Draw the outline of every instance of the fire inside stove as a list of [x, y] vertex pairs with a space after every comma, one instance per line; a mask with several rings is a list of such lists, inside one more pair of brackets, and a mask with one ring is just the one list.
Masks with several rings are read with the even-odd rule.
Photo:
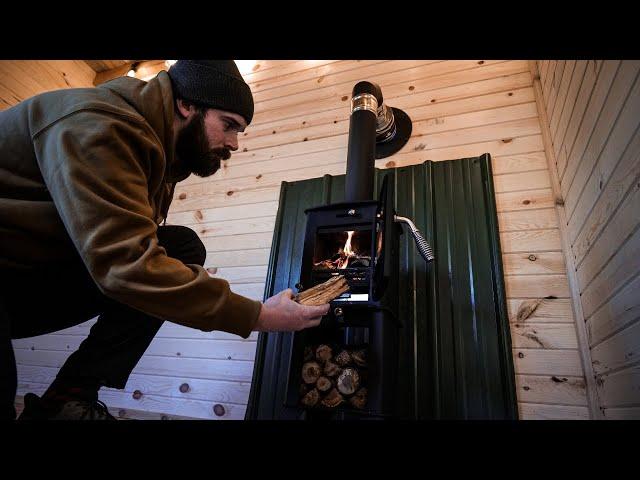
[[313, 263], [313, 270], [342, 270], [348, 268], [368, 268], [372, 266], [371, 230], [367, 229], [362, 230], [334, 231], [319, 231], [317, 235]]

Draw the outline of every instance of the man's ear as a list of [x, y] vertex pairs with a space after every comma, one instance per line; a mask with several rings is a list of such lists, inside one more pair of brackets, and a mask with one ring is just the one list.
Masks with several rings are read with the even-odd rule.
[[178, 110], [183, 117], [188, 119], [195, 111], [195, 107], [191, 104], [185, 102], [181, 99], [177, 99], [176, 102]]

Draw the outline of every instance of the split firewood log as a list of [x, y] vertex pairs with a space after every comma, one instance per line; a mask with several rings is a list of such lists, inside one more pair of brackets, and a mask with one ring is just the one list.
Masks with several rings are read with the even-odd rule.
[[340, 373], [341, 372], [341, 368], [330, 360], [329, 360], [325, 363], [324, 370], [324, 374], [329, 377], [334, 377]]
[[350, 395], [354, 393], [359, 387], [360, 383], [360, 379], [357, 370], [350, 368], [345, 368], [339, 376], [337, 382], [337, 387], [340, 393], [346, 395]]
[[305, 405], [310, 407], [316, 405], [320, 397], [318, 390], [314, 388], [314, 389], [310, 390], [302, 399], [301, 402]]
[[324, 344], [319, 346], [316, 350], [316, 359], [324, 364], [326, 361], [331, 359], [333, 353], [331, 347], [329, 347], [329, 346]]
[[314, 361], [304, 363], [302, 369], [302, 373], [303, 381], [308, 384], [312, 384], [317, 381], [321, 374], [322, 370], [319, 364]]
[[338, 297], [350, 289], [345, 277], [341, 275], [338, 275], [325, 282], [308, 289], [300, 293], [294, 297], [295, 301], [301, 304], [314, 306], [323, 305]]
[[358, 350], [351, 352], [351, 358], [355, 364], [362, 367], [366, 366], [366, 352], [363, 348], [362, 350]]
[[321, 400], [321, 405], [326, 406], [324, 407], [334, 408], [341, 404], [344, 400], [341, 394], [334, 388]]
[[330, 379], [326, 377], [322, 376], [317, 380], [316, 384], [316, 388], [320, 391], [325, 392], [332, 388], [332, 383]]
[[351, 362], [351, 356], [347, 350], [342, 350], [335, 358], [335, 362], [339, 365], [343, 367], [347, 365]]
[[356, 408], [361, 409], [365, 407], [367, 400], [367, 389], [363, 387], [358, 390], [349, 400], [350, 404]]

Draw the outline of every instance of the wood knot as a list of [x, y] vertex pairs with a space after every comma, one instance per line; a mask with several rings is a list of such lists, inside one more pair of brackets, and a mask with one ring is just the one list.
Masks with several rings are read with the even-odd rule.
[[183, 200], [187, 198], [187, 194], [185, 193], [181, 193], [178, 198], [181, 200]]
[[532, 202], [531, 201], [527, 199], [528, 200], [523, 200], [522, 204], [523, 203], [524, 205], [528, 205]]
[[215, 404], [213, 408], [214, 414], [219, 417], [224, 415], [225, 413], [225, 407], [220, 404]]
[[508, 139], [502, 139], [502, 142], [506, 144], [507, 143], [513, 142], [511, 141], [514, 139], [510, 138], [506, 138]]
[[321, 78], [320, 76], [317, 80], [317, 83], [321, 83], [324, 79], [325, 78], [323, 75]]
[[415, 87], [414, 86], [410, 86], [408, 87], [409, 91], [411, 91], [415, 90]]
[[563, 383], [568, 381], [568, 379], [566, 378], [560, 378], [556, 376], [552, 376], [551, 378], [553, 382], [558, 383]]
[[523, 390], [528, 391], [530, 390], [530, 387], [528, 386], [523, 386]]
[[348, 95], [346, 95], [342, 97], [341, 100], [344, 101], [348, 100], [349, 96], [348, 98]]
[[200, 221], [203, 220], [203, 215], [201, 211], [200, 210], [196, 210], [194, 213], [195, 218]]
[[394, 161], [390, 161], [385, 164], [385, 167], [390, 168], [396, 167], [394, 166], [396, 165]]
[[276, 134], [276, 130], [274, 130], [273, 129], [272, 134]]
[[509, 96], [513, 96], [513, 92], [509, 92], [508, 95]]
[[336, 124], [337, 124], [337, 120], [334, 120], [333, 123]]
[[139, 400], [143, 395], [143, 393], [139, 390], [135, 390], [132, 395], [132, 396], [135, 400]]
[[534, 261], [538, 260], [537, 259], [536, 255], [532, 254], [528, 256], [528, 259], [533, 262]]
[[436, 99], [432, 99], [431, 98], [430, 103], [435, 103], [436, 101]]
[[258, 174], [255, 178], [258, 180], [262, 178], [262, 174]]
[[302, 125], [306, 125], [306, 121], [304, 121], [303, 120]]
[[304, 137], [303, 141], [306, 141], [304, 142], [308, 141], [308, 137]]
[[518, 355], [519, 358], [524, 358], [524, 354], [521, 352], [519, 352]]
[[415, 152], [416, 151], [420, 151], [425, 149], [426, 147], [426, 145], [421, 143], [414, 147]]
[[190, 391], [190, 387], [188, 383], [184, 383], [180, 385], [179, 390], [182, 393], [186, 393]]
[[482, 60], [477, 62], [480, 66], [481, 65], [485, 63], [486, 62]]
[[247, 147], [243, 148], [243, 152], [247, 152], [249, 150], [246, 148]]
[[254, 72], [258, 70], [261, 66], [260, 64], [256, 64], [252, 69], [253, 72], [254, 70]]
[[232, 190], [229, 191], [225, 194], [228, 196], [232, 196], [234, 193], [234, 191]]
[[555, 200], [555, 204], [559, 206], [564, 206], [564, 200], [561, 198], [556, 198]]

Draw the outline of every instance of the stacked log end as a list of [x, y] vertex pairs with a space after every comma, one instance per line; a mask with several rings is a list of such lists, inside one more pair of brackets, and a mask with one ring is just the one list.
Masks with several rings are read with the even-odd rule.
[[334, 348], [324, 343], [313, 347], [307, 346], [304, 350], [304, 363], [302, 367], [302, 382], [300, 390], [301, 403], [306, 407], [319, 407], [333, 409], [341, 405], [358, 409], [366, 409], [367, 395], [367, 389], [364, 385], [367, 374], [366, 349], [352, 349], [342, 346]]

